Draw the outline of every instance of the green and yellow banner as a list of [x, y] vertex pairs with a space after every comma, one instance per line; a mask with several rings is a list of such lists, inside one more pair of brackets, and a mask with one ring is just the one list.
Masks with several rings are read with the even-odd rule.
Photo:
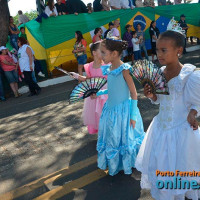
[[[36, 59], [43, 59], [47, 60], [49, 71], [53, 71], [54, 67], [64, 63], [76, 59], [72, 53], [73, 48], [75, 41], [75, 31], [80, 30], [83, 34], [84, 38], [86, 39], [88, 44], [92, 42], [92, 38], [94, 34], [94, 28], [101, 27], [105, 32], [108, 27], [108, 23], [117, 19], [121, 20], [120, 21], [120, 27], [121, 35], [123, 35], [125, 31], [125, 25], [129, 24], [133, 25], [133, 30], [139, 22], [142, 26], [142, 28], [145, 32], [146, 44], [147, 49], [151, 48], [150, 44], [149, 27], [152, 20], [156, 20], [157, 26], [161, 33], [165, 31], [170, 20], [173, 16], [178, 22], [180, 19], [180, 15], [183, 14], [186, 16], [186, 23], [189, 25], [188, 36], [194, 36], [200, 38], [200, 4], [179, 4], [181, 5], [160, 6], [153, 8], [148, 7], [131, 9], [125, 10], [116, 10], [108, 12], [106, 11], [89, 14], [85, 13], [84, 14], [74, 15], [67, 15], [55, 17], [51, 17], [47, 19], [42, 19], [42, 24], [35, 21], [31, 21], [26, 24], [26, 33], [30, 44], [35, 52]], [[90, 56], [88, 46], [88, 56]]]

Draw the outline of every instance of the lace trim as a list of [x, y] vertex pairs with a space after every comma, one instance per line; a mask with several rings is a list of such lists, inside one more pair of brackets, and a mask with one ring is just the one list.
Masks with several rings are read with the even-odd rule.
[[108, 75], [109, 74], [116, 75], [116, 76], [120, 74], [123, 70], [127, 70], [131, 68], [131, 66], [129, 64], [125, 63], [123, 64], [116, 69], [112, 70], [111, 72], [110, 70], [110, 66], [112, 65], [101, 66], [102, 71], [103, 75]]

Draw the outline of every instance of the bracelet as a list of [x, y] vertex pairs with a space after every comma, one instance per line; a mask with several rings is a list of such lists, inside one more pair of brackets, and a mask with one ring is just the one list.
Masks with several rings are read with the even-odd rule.
[[106, 89], [104, 90], [99, 90], [96, 94], [97, 97], [101, 95], [103, 95], [108, 94], [108, 90]]

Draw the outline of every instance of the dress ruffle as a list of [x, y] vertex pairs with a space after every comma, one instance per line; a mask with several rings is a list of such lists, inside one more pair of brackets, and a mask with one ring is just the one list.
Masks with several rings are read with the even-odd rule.
[[[85, 125], [89, 128], [88, 129], [89, 134], [94, 134], [98, 132], [99, 121], [104, 104], [107, 100], [108, 96], [106, 95], [102, 95], [92, 100], [90, 97], [86, 98], [84, 102], [84, 106], [82, 116], [84, 124]], [[101, 68], [96, 69], [94, 68], [93, 67], [94, 62], [92, 62], [84, 65], [84, 68], [88, 78], [93, 77], [102, 77], [107, 78], [107, 77], [102, 75], [102, 71]], [[107, 84], [102, 88], [103, 89], [107, 89]]]
[[[183, 171], [199, 171], [200, 161], [200, 154], [198, 150], [199, 146], [200, 136], [200, 130], [194, 131], [186, 121], [181, 127], [178, 126], [172, 130], [168, 130], [163, 132], [160, 128], [157, 117], [152, 121], [152, 122], [149, 128], [141, 146], [135, 165], [137, 169], [142, 172], [141, 185], [141, 189], [150, 189], [153, 198], [157, 200], [165, 200], [184, 199], [184, 197], [193, 196], [192, 200], [197, 200], [199, 199], [194, 197], [200, 197], [197, 190], [179, 190], [173, 189], [166, 190], [162, 189], [157, 189], [156, 184], [157, 181], [173, 180], [174, 177], [166, 177], [156, 176], [156, 170], [165, 171], [170, 171], [175, 172], [176, 170]], [[200, 183], [200, 177], [182, 177], [182, 180], [186, 180], [190, 181], [195, 180]], [[173, 198], [176, 196], [178, 198]]]
[[185, 86], [185, 90], [184, 95], [185, 93], [185, 98], [186, 106], [190, 108], [190, 109], [194, 109], [198, 112], [197, 116], [200, 116], [200, 70], [196, 71], [194, 71], [190, 76]]
[[118, 68], [111, 71], [110, 69], [111, 65], [109, 65], [101, 66], [102, 71], [103, 75], [108, 75], [109, 74], [116, 75], [116, 76], [120, 74], [122, 74], [120, 73], [124, 70], [127, 70], [131, 68], [131, 66], [129, 64], [125, 63], [121, 65], [120, 64], [120, 68], [119, 66]]
[[108, 107], [106, 102], [105, 104], [101, 116], [99, 130], [97, 147], [98, 155], [98, 167], [104, 170], [108, 167], [109, 169], [109, 174], [113, 175], [117, 174], [120, 170], [124, 170], [124, 174], [132, 174], [132, 167], [135, 167], [135, 160], [141, 144], [144, 137], [143, 124], [139, 110], [138, 108], [138, 113], [135, 130], [130, 125], [130, 100], [127, 100], [122, 103], [111, 108]]
[[[156, 103], [160, 103], [160, 110], [158, 115], [153, 120], [148, 129], [138, 154], [135, 165], [138, 170], [142, 172], [141, 185], [142, 188], [151, 189], [152, 197], [157, 200], [184, 200], [186, 196], [193, 200], [198, 200], [200, 195], [198, 190], [178, 189], [157, 189], [156, 183], [158, 180], [167, 181], [171, 180], [175, 177], [166, 177], [156, 176], [156, 170], [165, 171], [170, 171], [174, 172], [177, 170], [186, 172], [199, 171], [200, 167], [200, 154], [199, 150], [200, 138], [200, 129], [194, 131], [190, 126], [187, 120], [187, 117], [190, 109], [194, 106], [198, 109], [200, 105], [200, 71], [194, 71], [196, 66], [186, 64], [182, 69], [179, 75], [170, 80], [168, 84], [170, 95], [158, 95], [158, 99]], [[200, 177], [182, 177], [182, 180], [186, 180], [190, 181], [195, 180], [199, 183], [200, 181]]]
[[[175, 88], [178, 93], [182, 92], [185, 85], [189, 77], [194, 71], [197, 68], [193, 65], [189, 64], [185, 64], [181, 70], [178, 76], [171, 79], [170, 81], [172, 81], [174, 78], [176, 82], [175, 87]], [[167, 66], [164, 66], [160, 68], [163, 72], [166, 67]]]

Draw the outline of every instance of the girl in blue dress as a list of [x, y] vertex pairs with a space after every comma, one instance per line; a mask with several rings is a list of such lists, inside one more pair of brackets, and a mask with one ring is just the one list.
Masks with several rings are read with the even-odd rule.
[[[115, 37], [104, 40], [101, 44], [101, 50], [103, 61], [106, 63], [112, 63], [101, 67], [103, 74], [108, 76], [108, 90], [102, 90], [97, 93], [97, 96], [104, 94], [108, 94], [108, 99], [104, 106], [100, 120], [98, 136], [97, 148], [98, 154], [98, 167], [104, 170], [108, 167], [109, 169], [109, 174], [113, 176], [113, 175], [117, 174], [120, 170], [124, 170], [125, 174], [132, 174], [132, 167], [135, 167], [135, 160], [139, 150], [141, 144], [144, 137], [144, 132], [142, 119], [139, 110], [137, 106], [137, 92], [132, 78], [129, 73], [130, 65], [125, 63], [120, 60], [122, 52], [126, 49], [128, 45], [126, 41], [119, 40]], [[91, 98], [95, 98], [94, 96]]]

